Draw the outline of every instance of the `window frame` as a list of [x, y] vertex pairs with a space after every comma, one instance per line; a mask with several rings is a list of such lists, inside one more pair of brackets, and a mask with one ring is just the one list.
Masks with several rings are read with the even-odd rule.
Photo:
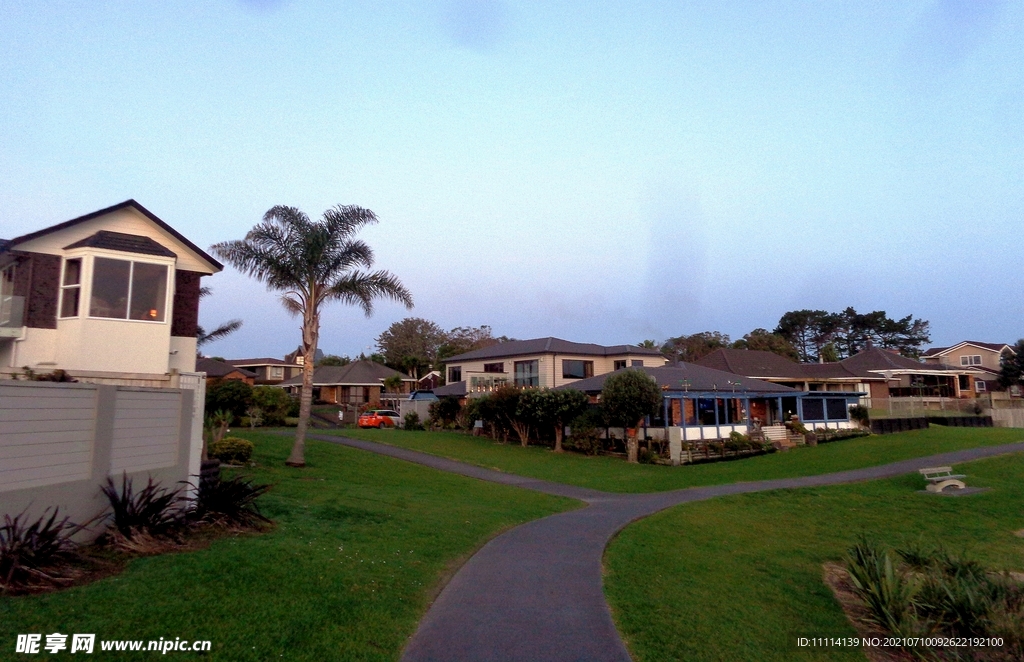
[[[173, 277], [175, 270], [175, 263], [170, 260], [165, 261], [154, 259], [134, 259], [123, 254], [104, 251], [81, 256], [85, 265], [85, 258], [88, 258], [88, 271], [83, 270], [81, 280], [89, 283], [88, 296], [88, 302], [85, 297], [80, 295], [79, 306], [89, 306], [84, 315], [79, 310], [79, 316], [90, 320], [94, 320], [169, 325], [173, 314], [172, 306], [173, 296]], [[104, 259], [129, 263], [128, 282], [128, 292], [125, 317], [115, 317], [92, 315], [92, 303], [97, 259]], [[140, 264], [165, 268], [164, 279], [163, 319], [159, 320], [147, 319], [135, 319], [131, 317], [132, 309], [132, 300], [135, 272], [135, 264]], [[72, 257], [66, 259], [79, 259]]]
[[[85, 281], [85, 260], [84, 256], [76, 256], [74, 257], [65, 257], [62, 262], [60, 276], [60, 295], [58, 303], [58, 319], [74, 319], [82, 317], [81, 310], [83, 303], [83, 281]], [[77, 297], [74, 314], [70, 315], [64, 315], [65, 300], [66, 293], [71, 290], [77, 290]], [[78, 283], [66, 284], [68, 264], [72, 262], [78, 262]]]
[[613, 360], [613, 372], [627, 367], [627, 360]]
[[496, 373], [505, 374], [504, 362], [493, 362], [491, 363], [484, 363], [482, 372], [487, 373]]
[[[594, 361], [581, 359], [561, 359], [562, 365], [562, 379], [585, 379], [593, 376], [594, 372]], [[567, 369], [567, 364], [580, 364], [582, 368], [582, 375], [572, 374], [568, 374]]]
[[268, 375], [270, 379], [284, 379], [284, 366], [269, 366]]
[[[539, 387], [539, 381], [540, 375], [538, 358], [533, 360], [514, 361], [513, 383], [518, 388], [524, 388]], [[520, 378], [520, 366], [527, 366], [533, 369], [529, 372], [523, 371], [526, 376]]]
[[461, 366], [455, 367], [448, 367], [448, 378], [447, 383], [450, 384], [457, 383], [462, 381]]
[[983, 393], [987, 392], [987, 385], [985, 381], [981, 380], [975, 379], [974, 384], [974, 388], [976, 393]]
[[982, 365], [982, 355], [962, 355], [960, 358], [961, 362], [961, 366], [967, 366]]

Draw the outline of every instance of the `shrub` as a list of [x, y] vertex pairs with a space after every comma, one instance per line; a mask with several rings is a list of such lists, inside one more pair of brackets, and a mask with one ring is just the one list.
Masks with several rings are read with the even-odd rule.
[[459, 398], [452, 396], [445, 396], [434, 402], [429, 405], [429, 414], [431, 419], [442, 426], [451, 425], [455, 424], [463, 407], [459, 402]]
[[294, 415], [298, 415], [297, 406], [299, 402], [280, 387], [264, 385], [252, 387], [251, 399], [252, 405], [257, 407], [262, 411], [263, 425], [270, 426], [276, 426], [283, 425], [287, 417], [291, 415], [291, 411], [294, 403], [296, 407], [296, 411]]
[[68, 516], [58, 520], [60, 508], [54, 508], [51, 514], [49, 508], [35, 521], [27, 524], [24, 511], [13, 518], [6, 514], [0, 529], [0, 593], [16, 593], [31, 589], [66, 583], [69, 579], [63, 571], [63, 567], [77, 556], [74, 545], [69, 537], [80, 528], [70, 522]]
[[850, 418], [864, 426], [870, 425], [869, 409], [863, 405], [858, 404], [850, 407], [849, 412]]
[[570, 425], [571, 436], [566, 440], [566, 447], [570, 448], [588, 455], [595, 455], [602, 447], [602, 441], [595, 420], [595, 414], [588, 412], [575, 418]]
[[111, 506], [114, 528], [129, 541], [142, 532], [153, 536], [166, 536], [174, 533], [183, 523], [185, 514], [182, 505], [183, 500], [179, 489], [171, 490], [161, 487], [150, 476], [144, 489], [137, 493], [133, 489], [133, 480], [123, 473], [121, 488], [119, 492], [112, 478], [107, 478], [106, 485], [101, 487]]
[[411, 431], [423, 430], [424, 427], [420, 420], [418, 413], [414, 411], [407, 413], [404, 417], [404, 429]]
[[236, 437], [225, 437], [211, 444], [208, 452], [209, 456], [217, 459], [226, 464], [245, 464], [251, 457], [254, 447], [251, 441]]
[[658, 459], [658, 453], [652, 450], [641, 448], [638, 452], [638, 462], [642, 464], [656, 464]]
[[259, 511], [256, 499], [267, 492], [272, 486], [265, 484], [255, 484], [251, 481], [240, 476], [234, 476], [228, 479], [209, 481], [200, 481], [195, 508], [191, 514], [194, 519], [202, 522], [214, 524], [227, 524], [241, 526], [254, 526], [271, 521]]
[[231, 414], [233, 420], [237, 420], [244, 416], [246, 411], [253, 403], [253, 387], [243, 382], [235, 380], [228, 380], [214, 385], [207, 390], [206, 397], [206, 412], [226, 411]]

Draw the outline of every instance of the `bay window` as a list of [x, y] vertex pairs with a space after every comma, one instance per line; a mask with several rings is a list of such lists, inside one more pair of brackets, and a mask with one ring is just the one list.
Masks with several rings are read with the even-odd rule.
[[165, 320], [168, 270], [167, 265], [97, 257], [93, 261], [92, 287], [89, 311], [91, 317], [153, 321], [161, 322]]

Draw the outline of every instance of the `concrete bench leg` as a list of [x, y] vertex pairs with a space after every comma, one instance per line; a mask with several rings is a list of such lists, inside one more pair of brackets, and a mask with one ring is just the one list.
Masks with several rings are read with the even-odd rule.
[[939, 482], [930, 484], [925, 488], [929, 491], [937, 493], [941, 492], [948, 487], [951, 487], [957, 489], [965, 489], [966, 487], [965, 483], [959, 480], [953, 479], [950, 479]]

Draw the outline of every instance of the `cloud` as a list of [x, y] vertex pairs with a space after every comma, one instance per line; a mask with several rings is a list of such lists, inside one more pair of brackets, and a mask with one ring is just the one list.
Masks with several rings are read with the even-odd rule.
[[443, 25], [450, 39], [458, 46], [474, 50], [488, 50], [498, 43], [503, 36], [507, 26], [507, 11], [503, 4], [497, 0], [452, 0], [443, 16]]

